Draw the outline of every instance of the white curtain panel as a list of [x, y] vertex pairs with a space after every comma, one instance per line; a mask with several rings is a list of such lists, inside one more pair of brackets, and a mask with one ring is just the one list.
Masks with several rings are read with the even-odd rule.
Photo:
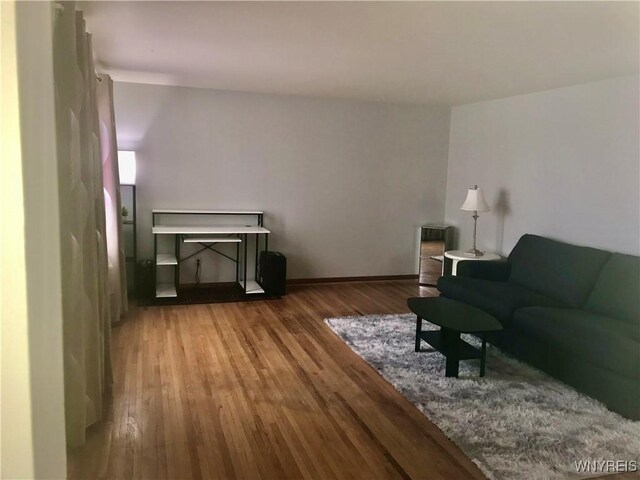
[[[110, 346], [111, 324], [127, 306], [122, 273], [124, 262], [120, 252], [119, 200], [117, 169], [113, 172], [115, 144], [112, 105], [108, 120], [100, 119], [98, 113], [98, 88], [91, 48], [91, 37], [86, 32], [82, 13], [75, 10], [75, 2], [57, 2], [54, 32], [54, 75], [56, 99], [57, 150], [61, 215], [65, 392], [65, 407], [68, 446], [75, 447], [84, 444], [86, 428], [102, 418], [104, 396], [112, 381]], [[113, 232], [107, 232], [107, 218]], [[106, 133], [101, 132], [103, 122]]]
[[109, 290], [111, 302], [111, 322], [116, 323], [128, 308], [125, 255], [122, 223], [120, 187], [115, 126], [115, 119], [113, 103], [113, 82], [109, 75], [103, 74], [98, 77], [97, 93], [102, 161], [107, 244], [109, 284]]

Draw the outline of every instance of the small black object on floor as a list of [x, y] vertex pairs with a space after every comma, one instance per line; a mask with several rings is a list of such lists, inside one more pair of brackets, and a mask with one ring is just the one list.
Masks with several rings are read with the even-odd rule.
[[139, 305], [143, 306], [182, 305], [237, 302], [277, 299], [282, 297], [278, 295], [271, 295], [266, 293], [260, 294], [245, 294], [243, 289], [237, 284], [225, 284], [203, 287], [189, 287], [179, 289], [177, 297], [157, 298], [150, 298], [140, 299]]
[[284, 295], [286, 292], [286, 258], [282, 253], [275, 251], [263, 251], [260, 256], [258, 268], [258, 281], [265, 291], [275, 295]]

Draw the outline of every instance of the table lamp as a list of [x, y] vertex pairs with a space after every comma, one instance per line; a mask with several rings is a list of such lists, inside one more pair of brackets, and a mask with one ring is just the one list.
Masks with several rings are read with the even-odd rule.
[[468, 189], [467, 196], [463, 204], [460, 209], [464, 211], [472, 211], [473, 213], [474, 224], [473, 239], [473, 247], [469, 250], [467, 252], [470, 256], [477, 257], [483, 256], [484, 252], [480, 251], [476, 248], [476, 237], [478, 212], [486, 212], [491, 210], [485, 200], [482, 190], [476, 185], [472, 188]]

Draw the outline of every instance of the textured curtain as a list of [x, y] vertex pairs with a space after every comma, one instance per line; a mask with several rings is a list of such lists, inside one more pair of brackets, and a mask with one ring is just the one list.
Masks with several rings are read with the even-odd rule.
[[[54, 76], [56, 100], [56, 119], [61, 222], [65, 395], [65, 409], [68, 446], [73, 447], [84, 444], [86, 428], [102, 418], [104, 395], [112, 380], [110, 348], [111, 321], [126, 305], [126, 298], [120, 294], [122, 278], [119, 273], [111, 275], [109, 270], [120, 269], [119, 245], [107, 247], [110, 239], [119, 240], [117, 223], [120, 215], [115, 214], [115, 237], [107, 233], [107, 206], [111, 216], [119, 207], [119, 196], [117, 190], [117, 176], [112, 173], [112, 163], [116, 160], [108, 160], [105, 167], [101, 139], [106, 138], [108, 152], [113, 151], [113, 116], [111, 110], [108, 124], [109, 136], [102, 135], [97, 103], [97, 79], [94, 69], [90, 35], [86, 33], [82, 13], [75, 11], [75, 2], [55, 3], [56, 12], [54, 30]], [[114, 250], [117, 261], [110, 264], [108, 252]], [[111, 190], [106, 205], [105, 180]], [[114, 283], [111, 278], [120, 280]]]
[[103, 74], [99, 76], [97, 89], [98, 111], [102, 159], [107, 245], [110, 302], [111, 306], [111, 322], [115, 323], [128, 308], [127, 293], [125, 256], [122, 224], [120, 187], [113, 101], [113, 83], [110, 76]]

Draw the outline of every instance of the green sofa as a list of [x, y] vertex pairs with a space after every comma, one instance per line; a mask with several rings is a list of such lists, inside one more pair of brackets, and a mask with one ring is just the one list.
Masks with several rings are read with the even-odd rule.
[[443, 296], [473, 305], [495, 316], [504, 325], [504, 330], [490, 337], [489, 341], [506, 352], [544, 371], [602, 402], [612, 410], [635, 420], [640, 419], [640, 257], [567, 244], [527, 233], [520, 239], [506, 261], [462, 261], [457, 264], [457, 276], [444, 276], [438, 282], [438, 288]]

